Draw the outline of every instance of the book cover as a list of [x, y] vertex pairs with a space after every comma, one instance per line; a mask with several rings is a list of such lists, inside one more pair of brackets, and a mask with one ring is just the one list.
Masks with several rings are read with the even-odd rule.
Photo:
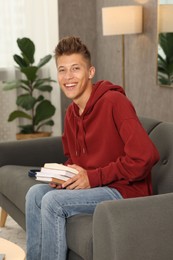
[[55, 169], [47, 168], [42, 167], [41, 169], [41, 173], [45, 173], [43, 174], [54, 177], [61, 175], [69, 177], [72, 177], [77, 174], [69, 171], [59, 170]]
[[65, 180], [55, 178], [51, 177], [47, 177], [39, 176], [35, 178], [37, 179], [35, 180], [42, 181], [48, 183], [53, 182], [59, 184], [61, 184], [65, 182]]
[[64, 164], [52, 163], [45, 163], [44, 166], [44, 168], [52, 169], [61, 170], [74, 173], [75, 174], [79, 173], [78, 172], [77, 170], [68, 166], [62, 165]]
[[37, 172], [36, 175], [36, 179], [38, 179], [38, 177], [45, 178], [55, 178], [60, 179], [65, 181], [69, 179], [69, 177], [67, 176], [55, 173], [50, 174], [48, 173], [49, 174], [44, 173], [41, 171], [39, 172]]

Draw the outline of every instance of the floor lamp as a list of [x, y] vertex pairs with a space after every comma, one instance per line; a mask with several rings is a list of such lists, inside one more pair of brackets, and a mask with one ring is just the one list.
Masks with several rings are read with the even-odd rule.
[[138, 5], [134, 5], [136, 6], [120, 6], [108, 7], [102, 8], [102, 18], [103, 34], [104, 36], [113, 35], [122, 35], [122, 72], [123, 86], [125, 89], [125, 52], [124, 35], [127, 34], [134, 34], [141, 33], [142, 31], [142, 6]]

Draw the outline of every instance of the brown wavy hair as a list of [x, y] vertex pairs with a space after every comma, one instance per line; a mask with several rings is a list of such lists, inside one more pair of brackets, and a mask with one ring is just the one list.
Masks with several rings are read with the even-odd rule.
[[57, 62], [57, 58], [58, 58], [63, 55], [80, 54], [86, 59], [90, 67], [91, 65], [91, 56], [90, 52], [87, 47], [81, 40], [79, 37], [69, 36], [61, 39], [55, 49], [55, 58]]

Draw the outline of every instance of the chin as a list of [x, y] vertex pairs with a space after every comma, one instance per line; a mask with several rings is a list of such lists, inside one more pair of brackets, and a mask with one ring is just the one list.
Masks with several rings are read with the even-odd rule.
[[67, 98], [71, 99], [75, 99], [76, 96], [72, 94], [68, 93], [63, 93], [65, 94]]

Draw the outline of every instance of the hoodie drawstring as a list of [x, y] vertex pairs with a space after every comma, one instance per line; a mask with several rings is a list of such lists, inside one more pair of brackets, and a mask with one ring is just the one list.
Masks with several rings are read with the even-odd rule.
[[78, 117], [75, 118], [77, 122], [76, 121], [75, 137], [75, 144], [76, 156], [80, 156], [82, 152], [82, 154], [83, 154], [87, 153], [87, 149], [85, 137], [86, 135], [83, 122], [83, 118], [76, 118]]

